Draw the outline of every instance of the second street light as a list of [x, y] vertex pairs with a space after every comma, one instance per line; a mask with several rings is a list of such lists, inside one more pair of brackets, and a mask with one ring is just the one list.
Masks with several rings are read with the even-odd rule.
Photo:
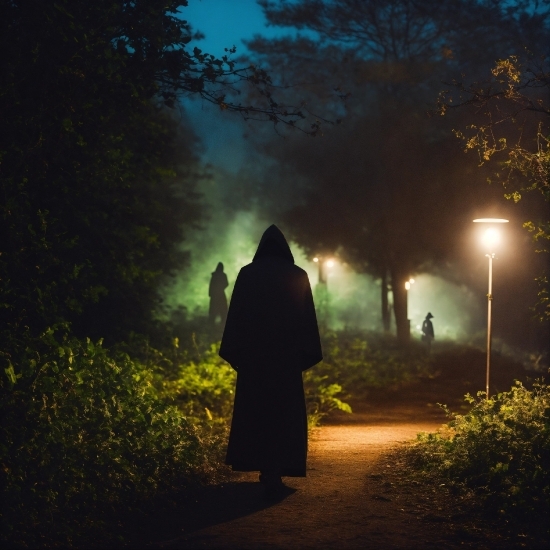
[[496, 229], [495, 225], [508, 223], [508, 220], [499, 218], [481, 218], [473, 220], [474, 223], [481, 223], [490, 225], [483, 234], [482, 238], [483, 246], [487, 253], [485, 254], [489, 261], [488, 280], [488, 292], [487, 296], [488, 300], [487, 329], [487, 348], [486, 371], [486, 398], [489, 399], [489, 385], [490, 375], [492, 324], [492, 303], [493, 299], [492, 290], [492, 272], [493, 260], [496, 255], [496, 251], [501, 239], [500, 232]]
[[406, 308], [406, 315], [408, 323], [408, 328], [409, 334], [408, 338], [410, 338], [410, 319], [408, 319], [408, 292], [411, 288], [411, 287], [415, 282], [414, 278], [409, 278], [409, 280], [405, 282], [406, 296], [405, 304]]
[[318, 284], [327, 284], [327, 268], [329, 269], [333, 267], [335, 263], [334, 259], [328, 258], [330, 259], [325, 259], [321, 256], [317, 256], [313, 258], [313, 262], [318, 265]]
[[313, 258], [313, 262], [317, 264], [318, 268], [318, 283], [315, 288], [315, 300], [317, 307], [320, 324], [324, 328], [328, 327], [329, 309], [328, 277], [328, 272], [335, 264], [335, 260], [331, 258], [324, 258], [321, 256], [317, 256]]

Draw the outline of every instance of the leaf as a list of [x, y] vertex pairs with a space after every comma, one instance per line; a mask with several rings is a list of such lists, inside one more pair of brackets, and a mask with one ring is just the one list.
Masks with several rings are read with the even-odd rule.
[[17, 377], [15, 373], [13, 365], [9, 361], [9, 365], [8, 367], [4, 369], [7, 376], [12, 386], [17, 382]]

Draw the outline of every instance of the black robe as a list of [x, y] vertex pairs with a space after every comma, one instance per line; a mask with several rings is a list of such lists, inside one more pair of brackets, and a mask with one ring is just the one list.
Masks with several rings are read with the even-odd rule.
[[295, 265], [293, 257], [284, 236], [276, 226], [272, 225], [264, 233], [252, 263], [242, 268], [237, 278], [231, 300], [219, 354], [233, 366], [238, 373], [233, 415], [226, 462], [236, 471], [279, 470], [283, 476], [305, 476], [307, 451], [307, 420], [302, 377], [302, 372], [322, 360], [320, 341], [312, 295], [308, 277], [305, 271]]

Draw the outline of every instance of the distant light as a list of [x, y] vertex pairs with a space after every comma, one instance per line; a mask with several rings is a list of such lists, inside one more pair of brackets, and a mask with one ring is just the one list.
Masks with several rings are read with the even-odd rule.
[[406, 290], [410, 290], [411, 286], [411, 284], [408, 280], [406, 283], [405, 281], [405, 286]]
[[314, 257], [313, 260], [313, 262], [317, 263], [318, 261], [319, 263], [319, 259], [318, 257]]
[[409, 281], [409, 282], [411, 285], [415, 283], [415, 279], [414, 278], [410, 278]]
[[473, 222], [476, 223], [507, 223], [510, 221], [506, 219], [496, 218], [480, 218], [478, 219], [474, 219]]
[[497, 230], [493, 228], [488, 228], [485, 232], [483, 236], [483, 243], [488, 247], [490, 252], [494, 252], [494, 248], [500, 241], [500, 234]]
[[331, 268], [332, 267], [335, 265], [335, 261], [331, 259], [326, 262], [327, 267]]

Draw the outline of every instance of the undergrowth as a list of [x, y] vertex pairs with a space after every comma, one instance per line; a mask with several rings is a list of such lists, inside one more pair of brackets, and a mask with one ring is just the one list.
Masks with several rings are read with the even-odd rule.
[[340, 384], [345, 395], [356, 397], [363, 397], [373, 391], [390, 388], [397, 389], [420, 377], [429, 376], [432, 372], [432, 361], [421, 344], [412, 342], [406, 347], [400, 346], [394, 336], [377, 333], [369, 333], [346, 331], [330, 331], [323, 334], [322, 339], [324, 361], [314, 368], [318, 375], [326, 376]]
[[124, 353], [112, 353], [102, 347], [102, 342], [82, 341], [70, 336], [63, 327], [48, 330], [28, 346], [25, 359], [18, 365], [9, 364], [2, 379], [0, 409], [2, 419], [0, 451], [2, 490], [1, 538], [13, 544], [35, 545], [54, 540], [71, 545], [77, 533], [82, 534], [84, 524], [101, 509], [138, 501], [201, 479], [210, 479], [219, 472], [221, 437], [193, 422], [176, 406], [167, 402], [155, 386], [154, 372]]
[[508, 391], [486, 399], [484, 392], [479, 392], [477, 398], [467, 395], [466, 400], [473, 406], [466, 415], [452, 415], [452, 420], [436, 434], [419, 434], [418, 441], [407, 451], [412, 465], [428, 474], [435, 473], [446, 478], [457, 488], [463, 487], [475, 490], [487, 511], [511, 518], [540, 518], [547, 522], [550, 514], [550, 388], [539, 380], [530, 391], [519, 382]]
[[[221, 479], [228, 472], [223, 463], [233, 403], [236, 373], [217, 353], [218, 345], [193, 337], [183, 349], [176, 337], [165, 350], [153, 349], [144, 338], [106, 350], [100, 341], [80, 340], [72, 336], [67, 325], [59, 325], [28, 341], [25, 350], [12, 365], [9, 355], [0, 351], [5, 366], [0, 385], [1, 440], [0, 445], [0, 478], [2, 482], [1, 541], [24, 546], [85, 544], [95, 539], [94, 533], [107, 532], [113, 527], [108, 517], [117, 506], [127, 509], [195, 483]], [[400, 352], [394, 340], [341, 332], [323, 334], [324, 361], [304, 374], [304, 386], [309, 424], [314, 427], [333, 409], [352, 412], [346, 398], [373, 388], [399, 384], [428, 369], [427, 359], [417, 350]]]

